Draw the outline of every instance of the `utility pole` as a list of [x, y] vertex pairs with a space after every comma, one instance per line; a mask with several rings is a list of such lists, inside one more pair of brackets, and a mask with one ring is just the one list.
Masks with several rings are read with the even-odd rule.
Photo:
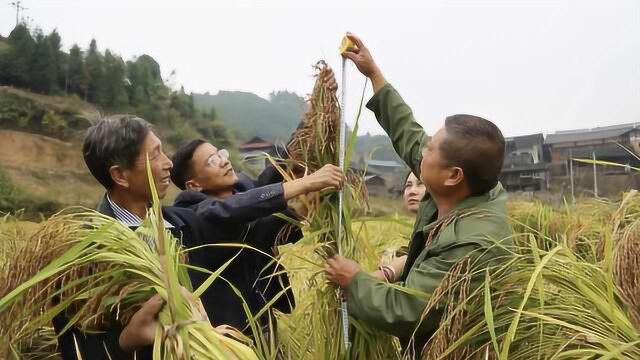
[[28, 9], [22, 6], [22, 2], [21, 0], [17, 0], [15, 1], [9, 3], [9, 4], [14, 7], [16, 8], [16, 26], [18, 25], [19, 21], [19, 15], [21, 10], [26, 10]]
[[596, 160], [595, 149], [592, 153], [593, 167], [594, 187], [594, 194], [597, 199], [598, 196], [598, 192], [597, 175], [597, 171]]
[[570, 178], [571, 194], [572, 204], [576, 205], [575, 204], [575, 197], [574, 182], [573, 163], [573, 158], [572, 149], [570, 149], [569, 152], [569, 162]]
[[65, 77], [65, 87], [64, 85], [65, 91], [65, 95], [68, 95], [68, 85], [69, 69], [69, 65], [67, 62], [65, 65], [64, 63]]

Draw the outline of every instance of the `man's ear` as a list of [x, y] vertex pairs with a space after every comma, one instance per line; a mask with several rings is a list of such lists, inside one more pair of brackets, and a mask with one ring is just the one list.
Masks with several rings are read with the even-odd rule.
[[185, 184], [186, 189], [188, 190], [200, 192], [202, 189], [202, 187], [196, 181], [192, 179], [193, 180], [188, 180]]
[[455, 186], [462, 183], [462, 182], [464, 178], [464, 173], [462, 168], [458, 167], [454, 167], [450, 169], [449, 175], [445, 181], [444, 185], [449, 186]]
[[130, 184], [129, 183], [127, 173], [125, 169], [118, 165], [114, 165], [109, 168], [109, 173], [113, 181], [118, 185], [125, 188], [128, 188]]

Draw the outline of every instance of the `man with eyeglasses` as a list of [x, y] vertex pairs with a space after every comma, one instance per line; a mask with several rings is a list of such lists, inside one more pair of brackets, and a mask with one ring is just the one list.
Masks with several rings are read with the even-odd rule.
[[[268, 166], [256, 181], [243, 174], [236, 174], [229, 160], [229, 153], [203, 140], [194, 140], [178, 149], [173, 157], [172, 182], [184, 191], [176, 199], [174, 206], [193, 209], [209, 228], [206, 235], [213, 238], [208, 241], [222, 244], [241, 243], [259, 250], [226, 246], [210, 247], [197, 250], [202, 253], [215, 254], [207, 265], [208, 270], [215, 271], [232, 258], [232, 263], [220, 274], [225, 280], [217, 279], [201, 297], [211, 322], [216, 326], [226, 324], [244, 331], [248, 336], [252, 333], [242, 301], [236, 294], [234, 286], [247, 303], [252, 316], [262, 312], [258, 322], [262, 332], [274, 332], [276, 327], [275, 319], [272, 315], [273, 308], [285, 313], [290, 313], [294, 306], [294, 299], [285, 270], [273, 260], [277, 253], [276, 245], [294, 242], [302, 238], [301, 230], [273, 214], [280, 213], [294, 219], [298, 215], [288, 207], [287, 201], [301, 195], [329, 188], [340, 188], [345, 180], [341, 169], [333, 165], [327, 165], [313, 174], [288, 182], [283, 182], [283, 178], [273, 166]], [[268, 307], [268, 311], [260, 311]]]

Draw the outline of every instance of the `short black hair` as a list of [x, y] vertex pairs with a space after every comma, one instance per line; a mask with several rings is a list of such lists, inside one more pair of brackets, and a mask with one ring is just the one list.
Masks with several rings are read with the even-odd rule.
[[[411, 170], [409, 170], [404, 177], [404, 182], [405, 186], [408, 179], [413, 173], [413, 171]], [[417, 179], [421, 181], [421, 179]], [[414, 175], [415, 177], [415, 174]]]
[[115, 184], [108, 170], [115, 165], [125, 168], [131, 168], [140, 154], [141, 148], [152, 127], [148, 122], [141, 118], [131, 115], [112, 115], [101, 119], [97, 123], [88, 129], [84, 139], [83, 148], [83, 157], [86, 164], [93, 176], [109, 191]]
[[175, 153], [172, 158], [173, 166], [171, 173], [171, 181], [182, 190], [186, 190], [186, 182], [193, 178], [194, 174], [192, 162], [193, 155], [196, 149], [201, 145], [208, 142], [206, 140], [200, 139], [195, 139], [181, 146]]
[[446, 117], [445, 124], [446, 137], [440, 145], [440, 150], [449, 166], [456, 166], [463, 169], [464, 175], [472, 195], [478, 195], [488, 192], [498, 184], [504, 157], [505, 145], [504, 137], [498, 127], [490, 121], [473, 115], [459, 114]]

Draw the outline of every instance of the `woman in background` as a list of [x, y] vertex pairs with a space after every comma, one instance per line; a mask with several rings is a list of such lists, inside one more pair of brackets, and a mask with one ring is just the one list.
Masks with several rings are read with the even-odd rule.
[[[422, 181], [411, 172], [409, 172], [406, 176], [403, 197], [405, 207], [414, 217], [417, 213], [421, 203], [425, 197], [426, 193], [426, 188]], [[393, 274], [399, 274], [403, 270], [407, 257], [408, 250], [407, 246], [402, 246], [396, 250], [389, 253], [386, 250], [387, 255], [383, 255], [380, 265], [380, 271], [383, 276], [382, 269], [385, 265], [391, 267]]]
[[418, 178], [410, 171], [405, 181], [404, 194], [404, 200], [405, 206], [409, 212], [415, 215], [418, 211], [421, 202], [424, 198], [426, 193], [426, 188], [419, 178]]

